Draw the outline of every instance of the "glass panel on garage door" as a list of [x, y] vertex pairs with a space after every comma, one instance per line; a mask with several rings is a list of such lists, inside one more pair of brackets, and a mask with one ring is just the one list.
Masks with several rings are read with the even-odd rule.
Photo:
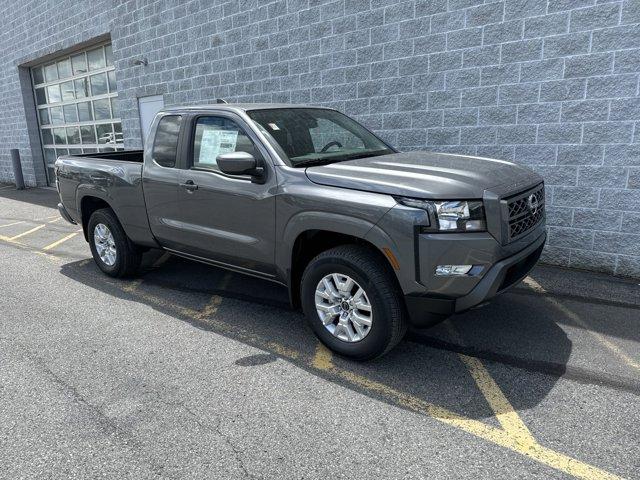
[[121, 121], [118, 109], [115, 70], [113, 63], [112, 48], [110, 44], [96, 46], [51, 60], [30, 68], [41, 138], [48, 181], [50, 185], [54, 184], [53, 165], [59, 155], [119, 150], [123, 148], [123, 141]]

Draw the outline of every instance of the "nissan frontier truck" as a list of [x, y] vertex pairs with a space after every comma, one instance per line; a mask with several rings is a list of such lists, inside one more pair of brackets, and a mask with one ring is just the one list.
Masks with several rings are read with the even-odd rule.
[[220, 104], [164, 109], [156, 115], [143, 151], [120, 151], [61, 156], [55, 164], [60, 214], [69, 222], [81, 225], [95, 261], [102, 272], [115, 278], [136, 275], [144, 250], [161, 248], [174, 255], [256, 277], [287, 286], [292, 306], [302, 309], [313, 331], [329, 349], [359, 361], [385, 354], [401, 340], [408, 326], [423, 329], [459, 312], [478, 306], [522, 280], [538, 261], [545, 243], [545, 192], [542, 178], [531, 170], [506, 161], [463, 155], [414, 151], [402, 153], [346, 115], [329, 108], [267, 104]]

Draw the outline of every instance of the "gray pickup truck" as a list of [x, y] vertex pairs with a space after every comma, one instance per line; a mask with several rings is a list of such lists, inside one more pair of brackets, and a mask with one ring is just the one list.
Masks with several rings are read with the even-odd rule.
[[135, 275], [144, 250], [157, 247], [176, 255], [276, 282], [289, 288], [292, 306], [302, 308], [314, 332], [325, 345], [342, 355], [361, 360], [382, 355], [399, 342], [409, 325], [422, 329], [482, 303], [523, 279], [538, 260], [546, 239], [543, 178], [526, 168], [504, 161], [460, 155], [424, 152], [399, 152], [352, 119], [332, 109], [290, 105], [220, 104], [162, 110], [155, 118], [144, 150], [63, 156], [55, 163], [61, 215], [73, 224], [81, 224], [97, 265], [106, 274], [117, 277]]

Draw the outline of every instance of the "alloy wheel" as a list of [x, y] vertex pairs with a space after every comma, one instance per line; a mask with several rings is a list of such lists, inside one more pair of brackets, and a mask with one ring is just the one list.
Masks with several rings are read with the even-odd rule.
[[348, 275], [337, 273], [333, 273], [323, 277], [317, 285], [315, 293], [315, 305], [319, 318], [327, 330], [333, 335], [343, 341], [351, 343], [360, 341], [366, 337], [371, 329], [373, 317], [372, 306], [364, 289], [353, 279]]
[[117, 256], [115, 241], [112, 233], [108, 227], [102, 223], [98, 223], [94, 229], [94, 242], [98, 255], [103, 263], [108, 266], [112, 266], [115, 264]]

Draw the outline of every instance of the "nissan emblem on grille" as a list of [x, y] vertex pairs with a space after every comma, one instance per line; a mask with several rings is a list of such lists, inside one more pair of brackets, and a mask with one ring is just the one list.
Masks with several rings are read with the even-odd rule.
[[529, 210], [534, 214], [536, 213], [538, 208], [539, 204], [538, 200], [535, 194], [531, 194], [528, 198], [528, 202]]
[[532, 229], [537, 226], [544, 217], [544, 185], [541, 184], [527, 191], [512, 196], [506, 199], [508, 208], [509, 239], [512, 240], [525, 234]]

